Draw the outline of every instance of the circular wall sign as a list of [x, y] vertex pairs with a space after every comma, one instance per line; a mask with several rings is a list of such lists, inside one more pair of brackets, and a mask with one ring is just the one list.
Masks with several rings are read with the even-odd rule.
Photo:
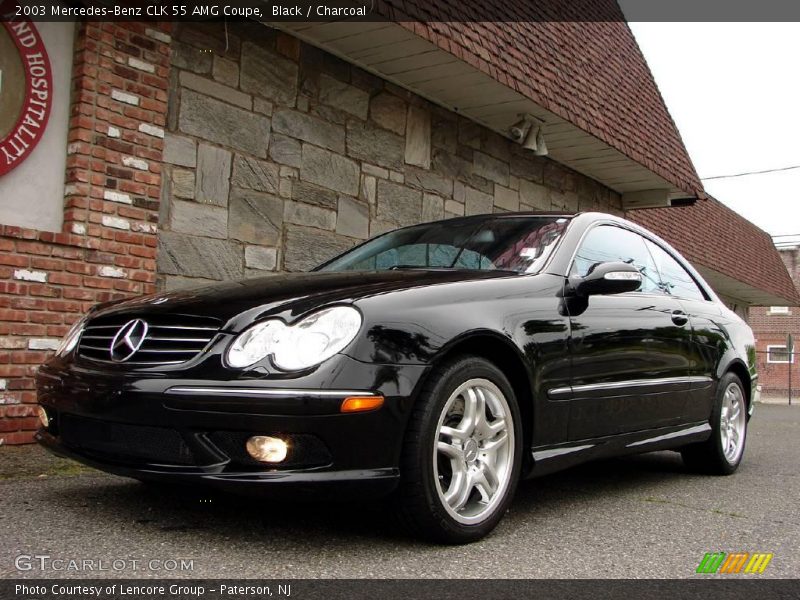
[[[52, 102], [52, 74], [50, 62], [40, 34], [34, 24], [27, 19], [2, 20], [0, 28], [0, 176], [4, 175], [23, 162], [42, 138], [49, 118]], [[2, 12], [2, 0], [0, 0], [0, 18], [10, 18]]]

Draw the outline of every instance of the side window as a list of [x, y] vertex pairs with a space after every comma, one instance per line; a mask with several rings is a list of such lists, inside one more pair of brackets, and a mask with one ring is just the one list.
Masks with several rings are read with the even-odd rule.
[[664, 291], [677, 297], [702, 301], [707, 299], [705, 295], [688, 272], [670, 255], [659, 246], [647, 240], [647, 246], [653, 257]]
[[575, 257], [572, 268], [571, 273], [583, 277], [598, 263], [607, 262], [623, 262], [635, 265], [643, 275], [643, 283], [639, 291], [647, 293], [662, 293], [655, 264], [645, 244], [645, 239], [636, 233], [619, 227], [608, 225], [601, 225], [590, 230], [584, 239]]

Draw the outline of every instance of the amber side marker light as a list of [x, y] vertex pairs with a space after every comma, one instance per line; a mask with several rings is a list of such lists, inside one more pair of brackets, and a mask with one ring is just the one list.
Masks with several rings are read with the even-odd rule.
[[381, 396], [358, 396], [354, 397], [348, 397], [343, 401], [340, 409], [342, 413], [364, 412], [379, 409], [384, 404], [384, 398]]

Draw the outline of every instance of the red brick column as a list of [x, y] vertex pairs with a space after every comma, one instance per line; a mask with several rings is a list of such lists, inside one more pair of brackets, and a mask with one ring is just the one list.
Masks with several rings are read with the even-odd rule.
[[117, 23], [83, 23], [77, 33], [74, 54], [63, 226], [60, 234], [0, 224], [0, 444], [30, 443], [36, 426], [34, 380], [35, 369], [51, 353], [70, 326], [90, 305], [126, 296], [154, 292], [155, 283], [158, 210], [161, 184], [163, 136], [166, 123], [170, 47], [169, 24]]

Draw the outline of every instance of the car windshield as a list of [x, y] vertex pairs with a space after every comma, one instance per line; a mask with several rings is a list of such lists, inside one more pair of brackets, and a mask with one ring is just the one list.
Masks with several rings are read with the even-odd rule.
[[390, 232], [369, 241], [319, 267], [319, 271], [377, 271], [399, 269], [412, 269], [501, 270], [529, 273], [539, 272], [569, 221], [565, 218], [545, 216], [521, 216], [517, 217], [496, 217], [483, 220], [444, 221], [409, 227]]

